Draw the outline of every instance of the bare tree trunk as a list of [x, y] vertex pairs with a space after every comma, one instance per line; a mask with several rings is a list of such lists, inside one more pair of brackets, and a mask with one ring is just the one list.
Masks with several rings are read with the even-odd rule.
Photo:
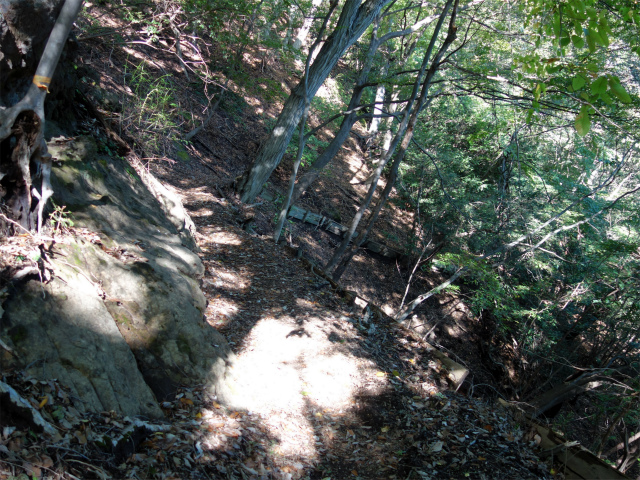
[[[420, 112], [427, 103], [427, 97], [431, 81], [438, 69], [440, 60], [445, 52], [455, 39], [457, 27], [454, 25], [458, 0], [455, 0], [455, 5], [451, 17], [447, 37], [434, 57], [429, 70], [425, 73], [443, 23], [454, 0], [450, 0], [446, 3], [440, 16], [426, 52], [410, 98], [405, 109], [403, 120], [389, 150], [379, 163], [372, 176], [372, 182], [366, 197], [361, 204], [341, 244], [325, 267], [325, 271], [329, 272], [337, 266], [333, 279], [339, 278], [345, 270], [348, 263], [367, 236], [393, 186], [399, 165], [403, 159], [412, 137], [417, 118]], [[383, 169], [390, 159], [399, 143], [401, 147], [393, 164], [391, 176], [389, 180], [378, 205], [372, 214], [366, 228], [358, 238], [349, 252], [345, 254], [361, 219], [368, 208], [376, 188]], [[422, 88], [418, 99], [418, 94], [421, 84]]]
[[321, 4], [323, 0], [312, 0], [312, 5], [310, 10], [305, 17], [303, 24], [298, 33], [293, 43], [293, 48], [297, 50], [301, 48], [307, 37], [313, 24], [314, 16], [318, 8]]
[[292, 203], [292, 198], [298, 170], [301, 162], [306, 140], [304, 132], [309, 110], [310, 102], [308, 94], [308, 88], [307, 81], [310, 63], [314, 53], [321, 41], [330, 18], [336, 5], [335, 1], [330, 7], [318, 34], [318, 37], [310, 49], [305, 65], [305, 73], [303, 81], [303, 90], [305, 106], [300, 126], [299, 141], [297, 156], [293, 166], [286, 198], [278, 219], [274, 233], [274, 242], [277, 244], [290, 207]]
[[[369, 218], [365, 227], [353, 243], [343, 255], [333, 274], [333, 278], [336, 282], [341, 277], [349, 263], [358, 250], [365, 241], [374, 225], [392, 190], [396, 182], [399, 167], [404, 159], [407, 149], [411, 141], [417, 120], [419, 114], [429, 102], [426, 99], [430, 82], [437, 69], [437, 67], [426, 79], [421, 97], [419, 101], [419, 106], [415, 110], [412, 115], [401, 143], [400, 149], [395, 156], [390, 175], [384, 188], [379, 200]], [[438, 56], [435, 60], [439, 60]]]
[[[378, 133], [380, 123], [382, 122], [383, 106], [385, 95], [386, 89], [384, 83], [379, 83], [376, 90], [374, 113], [368, 132], [370, 134], [374, 135]], [[389, 67], [389, 62], [388, 58], [386, 62], [381, 71], [381, 76], [383, 77], [387, 74]]]
[[389, 0], [367, 0], [361, 4], [360, 0], [347, 0], [343, 7], [339, 20], [333, 32], [324, 43], [318, 55], [310, 68], [308, 76], [296, 86], [287, 100], [272, 132], [259, 152], [250, 169], [241, 177], [236, 186], [242, 202], [250, 202], [254, 200], [273, 171], [278, 166], [304, 111], [304, 81], [308, 85], [308, 99], [312, 100], [317, 91], [342, 55], [358, 39], [384, 6]]
[[[430, 16], [419, 21], [410, 27], [400, 31], [390, 32], [377, 39], [377, 24], [374, 29], [370, 45], [363, 65], [353, 90], [346, 112], [348, 112], [344, 118], [338, 131], [330, 143], [320, 156], [316, 159], [310, 168], [300, 179], [296, 185], [293, 195], [292, 202], [294, 203], [309, 187], [318, 177], [323, 169], [332, 161], [348, 137], [354, 124], [361, 118], [357, 113], [365, 88], [367, 84], [375, 56], [379, 48], [386, 42], [392, 39], [409, 35], [416, 33], [438, 17]], [[383, 111], [379, 109], [376, 99], [376, 108], [380, 112], [373, 115], [384, 115]], [[395, 104], [391, 104], [393, 111], [395, 111]]]
[[296, 186], [292, 198], [293, 204], [318, 177], [323, 168], [333, 159], [348, 137], [354, 124], [358, 118], [357, 106], [359, 107], [364, 90], [373, 62], [375, 55], [380, 44], [376, 38], [376, 28], [374, 31], [364, 64], [359, 75], [353, 90], [352, 95], [347, 108], [347, 114], [344, 118], [338, 131], [330, 143], [320, 156], [314, 161], [310, 169], [301, 177]]
[[[1, 174], [0, 180], [8, 175], [17, 187], [7, 200], [15, 220], [24, 228], [31, 229], [35, 226], [32, 196], [37, 198], [37, 230], [41, 231], [43, 208], [53, 192], [50, 182], [51, 160], [43, 135], [45, 118], [44, 113], [44, 99], [70, 30], [82, 4], [82, 0], [66, 0], [50, 35], [30, 87], [23, 99], [12, 107], [0, 111], [0, 140], [6, 148], [0, 148], [3, 153], [0, 162], [11, 164], [10, 171]], [[30, 165], [31, 160], [38, 164], [42, 180], [40, 193], [32, 187]], [[9, 158], [5, 158], [6, 152], [10, 152]]]
[[[384, 155], [389, 151], [393, 137], [393, 132], [391, 127], [394, 117], [390, 115], [385, 121], [386, 130], [383, 139], [384, 137], [382, 148], [382, 155]], [[399, 91], [393, 89], [390, 96], [390, 101], [388, 105], [385, 110], [391, 115], [396, 112], [397, 107], [397, 103], [394, 102], [399, 98]]]

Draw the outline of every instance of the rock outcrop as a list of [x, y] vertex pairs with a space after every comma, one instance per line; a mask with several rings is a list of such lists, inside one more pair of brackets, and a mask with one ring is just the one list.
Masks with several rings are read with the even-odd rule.
[[[161, 203], [151, 194], [132, 167], [124, 160], [98, 154], [95, 142], [90, 137], [79, 137], [73, 141], [59, 140], [50, 143], [50, 151], [57, 160], [53, 172], [54, 201], [58, 206], [51, 219], [63, 228], [73, 222], [73, 235], [45, 245], [42, 262], [45, 269], [51, 273], [51, 280], [43, 283], [37, 274], [11, 284], [0, 324], [0, 338], [18, 354], [4, 353], [2, 367], [28, 368], [28, 373], [36, 378], [55, 378], [71, 387], [78, 407], [93, 411], [112, 410], [128, 415], [162, 416], [158, 402], [173, 395], [177, 386], [184, 384], [207, 384], [222, 402], [228, 390], [226, 374], [233, 355], [224, 338], [204, 322], [205, 299], [199, 287], [199, 279], [204, 273], [202, 262], [191, 249], [196, 245], [189, 235], [191, 224], [177, 197]], [[173, 224], [163, 212], [163, 207], [172, 211]]]

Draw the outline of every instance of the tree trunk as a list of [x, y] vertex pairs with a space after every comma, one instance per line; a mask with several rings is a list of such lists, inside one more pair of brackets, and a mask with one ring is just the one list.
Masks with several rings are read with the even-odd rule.
[[[370, 45], [362, 68], [357, 78], [347, 110], [348, 114], [344, 117], [339, 130], [329, 145], [314, 162], [309, 170], [301, 177], [296, 186], [293, 194], [292, 203], [296, 201], [318, 177], [323, 168], [333, 159], [348, 137], [353, 126], [359, 118], [356, 111], [360, 104], [376, 54], [381, 45], [392, 39], [413, 34], [424, 27], [438, 16], [424, 18], [412, 26], [401, 31], [390, 32], [377, 39], [377, 24], [374, 28]], [[376, 106], [378, 116], [384, 111]], [[383, 97], [380, 102], [384, 101]], [[387, 68], [389, 63], [387, 60]], [[393, 109], [395, 112], [395, 104]]]
[[272, 132], [259, 152], [252, 166], [239, 181], [236, 187], [243, 202], [252, 202], [262, 189], [263, 185], [280, 162], [293, 133], [303, 114], [305, 102], [304, 97], [304, 84], [306, 80], [309, 101], [313, 99], [317, 91], [337, 62], [348, 48], [357, 41], [364, 31], [378, 14], [382, 7], [391, 0], [367, 0], [361, 5], [359, 0], [347, 0], [343, 8], [337, 24], [332, 34], [328, 37], [309, 71], [308, 78], [304, 79], [296, 86], [287, 100]]
[[64, 0], [43, 0], [36, 2], [29, 0], [14, 0], [12, 1], [0, 1], [0, 43], [1, 47], [0, 62], [0, 109], [14, 105], [25, 95], [32, 82], [34, 73], [47, 41], [48, 36], [61, 10]]
[[330, 143], [320, 156], [316, 159], [309, 170], [300, 179], [296, 185], [292, 198], [292, 204], [296, 201], [318, 177], [323, 168], [333, 159], [348, 137], [354, 124], [357, 120], [358, 116], [355, 109], [360, 106], [361, 99], [364, 91], [364, 85], [367, 81], [373, 62], [375, 55], [380, 44], [375, 37], [375, 31], [365, 61], [365, 62], [357, 79], [347, 109], [348, 114], [344, 118], [338, 131]]
[[[37, 212], [38, 233], [41, 229], [43, 209], [47, 201], [53, 192], [50, 183], [51, 159], [43, 135], [45, 118], [44, 113], [44, 99], [70, 30], [82, 4], [82, 0], [67, 0], [59, 14], [41, 57], [30, 86], [22, 100], [11, 107], [0, 110], [0, 179], [1, 188], [0, 196], [10, 208], [11, 214], [22, 228], [28, 230], [35, 226], [34, 216]], [[32, 186], [32, 174], [30, 166], [31, 162], [35, 163], [42, 179], [40, 193]], [[37, 211], [35, 210], [32, 195], [37, 199]]]
[[[375, 102], [376, 106], [374, 108], [374, 116], [371, 121], [369, 128], [368, 133], [374, 135], [378, 133], [379, 127], [382, 120], [383, 107], [382, 105], [384, 102], [386, 89], [384, 84], [381, 83], [377, 86], [376, 91]], [[387, 58], [387, 61], [381, 70], [381, 76], [384, 77], [388, 73], [389, 65], [389, 61]]]
[[401, 149], [395, 156], [390, 175], [387, 181], [380, 198], [376, 206], [370, 216], [365, 227], [353, 243], [343, 255], [333, 274], [334, 281], [338, 281], [346, 269], [350, 261], [364, 242], [369, 234], [395, 184], [397, 177], [398, 169], [404, 158], [406, 151], [406, 146], [413, 136], [413, 132], [417, 118], [418, 110], [416, 110], [409, 124], [404, 136]]
[[[385, 119], [386, 130], [384, 134], [383, 140], [382, 151], [382, 155], [384, 155], [389, 151], [393, 137], [392, 125], [394, 118], [391, 116]], [[390, 100], [386, 110], [388, 112], [391, 114], [395, 113], [398, 105], [396, 102], [399, 97], [399, 90], [392, 89], [390, 96]]]
[[322, 0], [312, 0], [312, 5], [310, 10], [307, 16], [305, 16], [303, 24], [298, 33], [293, 43], [293, 49], [300, 50], [308, 35], [313, 24], [314, 16], [318, 8], [322, 2]]
[[[427, 102], [427, 97], [431, 81], [438, 69], [441, 57], [456, 38], [455, 18], [458, 1], [455, 0], [455, 5], [451, 17], [447, 37], [434, 57], [429, 70], [425, 73], [430, 60], [433, 49], [443, 23], [454, 0], [450, 0], [444, 6], [426, 52], [410, 98], [405, 109], [403, 120], [388, 152], [380, 161], [372, 177], [372, 183], [366, 196], [353, 219], [351, 224], [342, 242], [324, 269], [328, 272], [339, 265], [334, 275], [334, 279], [339, 278], [345, 270], [348, 263], [364, 240], [384, 204], [384, 195], [381, 199], [381, 202], [372, 215], [368, 227], [360, 236], [350, 252], [345, 255], [356, 229], [371, 201], [383, 169], [394, 153], [397, 146], [401, 142], [401, 148], [393, 165], [392, 178], [404, 156], [412, 137], [412, 134], [418, 115]], [[395, 180], [390, 178], [385, 189], [390, 192]], [[422, 88], [418, 99], [418, 92], [422, 84]], [[344, 260], [340, 262], [344, 254]]]

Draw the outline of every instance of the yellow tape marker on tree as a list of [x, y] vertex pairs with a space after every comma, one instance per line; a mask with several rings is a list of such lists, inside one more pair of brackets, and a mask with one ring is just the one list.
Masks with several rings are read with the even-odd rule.
[[35, 75], [33, 81], [34, 84], [39, 88], [45, 90], [46, 90], [48, 94], [49, 92], [48, 88], [51, 81], [51, 78], [39, 75]]

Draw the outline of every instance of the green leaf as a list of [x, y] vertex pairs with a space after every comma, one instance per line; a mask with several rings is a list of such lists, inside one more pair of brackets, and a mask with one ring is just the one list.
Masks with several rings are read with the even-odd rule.
[[581, 37], [577, 35], [572, 35], [571, 38], [572, 41], [574, 46], [579, 49], [583, 48], [584, 46], [584, 39]]
[[554, 14], [553, 24], [553, 28], [554, 32], [556, 38], [559, 38], [561, 34], [561, 17], [559, 13]]
[[528, 109], [526, 117], [526, 122], [527, 124], [531, 124], [534, 112], [534, 109]]
[[601, 92], [600, 97], [607, 105], [611, 105], [613, 102], [613, 101], [610, 95], [606, 93], [602, 93]]
[[601, 40], [601, 42], [604, 46], [608, 47], [610, 43], [605, 30], [604, 28], [600, 27], [598, 31], [598, 34]]
[[594, 54], [595, 50], [596, 42], [594, 33], [590, 30], [588, 30], [586, 36], [587, 44], [590, 52]]
[[609, 35], [613, 35], [613, 33], [610, 27], [606, 18], [606, 16], [605, 18], [601, 12], [601, 17], [599, 21], [599, 27], [600, 27], [599, 31], [601, 32], [603, 31]]
[[576, 91], [582, 88], [586, 83], [586, 79], [581, 75], [577, 75], [573, 78], [572, 83], [573, 90]]
[[611, 94], [617, 98], [623, 103], [631, 103], [632, 99], [621, 84], [609, 81]]
[[568, 43], [571, 43], [571, 38], [569, 37], [564, 37], [560, 39], [560, 46], [562, 47], [564, 47], [570, 44]]
[[583, 105], [580, 111], [575, 120], [575, 127], [577, 132], [579, 136], [583, 137], [590, 131], [591, 125], [590, 117], [588, 113], [588, 107]]
[[607, 86], [607, 78], [603, 76], [595, 80], [591, 85], [591, 90], [592, 94], [596, 95], [599, 94], [606, 92]]

